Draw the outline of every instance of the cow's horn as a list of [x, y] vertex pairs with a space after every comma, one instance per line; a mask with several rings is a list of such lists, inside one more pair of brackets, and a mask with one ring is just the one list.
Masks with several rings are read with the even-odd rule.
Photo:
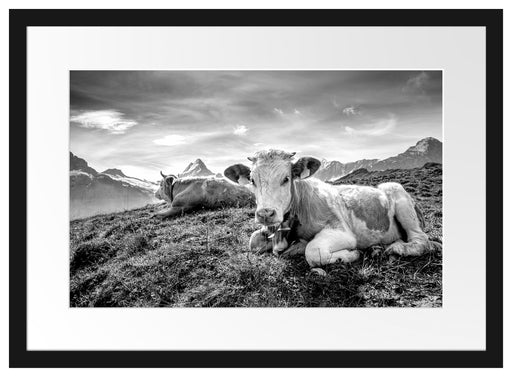
[[160, 173], [163, 178], [167, 178], [166, 177], [162, 172], [161, 170]]

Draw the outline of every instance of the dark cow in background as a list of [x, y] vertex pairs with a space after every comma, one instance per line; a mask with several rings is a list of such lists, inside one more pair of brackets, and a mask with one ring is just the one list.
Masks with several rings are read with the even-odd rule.
[[179, 215], [196, 210], [205, 208], [210, 209], [229, 207], [239, 207], [251, 205], [255, 203], [254, 196], [250, 191], [245, 188], [233, 184], [223, 179], [217, 179], [213, 177], [202, 177], [180, 178], [174, 175], [165, 175], [160, 171], [163, 178], [160, 183], [160, 188], [156, 191], [155, 197], [161, 200], [164, 200], [170, 204], [169, 208], [156, 214], [156, 216], [162, 219]]
[[239, 164], [227, 168], [224, 173], [226, 177], [255, 193], [257, 205], [255, 216], [256, 221], [263, 225], [263, 229], [255, 232], [251, 238], [250, 248], [265, 246], [268, 229], [278, 229], [292, 219], [297, 222], [293, 230], [297, 237], [308, 243], [302, 249], [309, 264], [315, 271], [321, 274], [325, 273], [320, 266], [337, 262], [353, 262], [359, 258], [359, 250], [380, 244], [389, 245], [386, 252], [402, 255], [418, 255], [438, 245], [428, 239], [421, 226], [422, 216], [414, 201], [399, 183], [384, 183], [375, 187], [352, 185], [331, 185], [311, 177], [320, 166], [320, 161], [311, 157], [303, 157], [294, 162], [292, 157], [296, 154], [276, 150], [260, 151], [248, 159], [252, 162], [252, 168]]

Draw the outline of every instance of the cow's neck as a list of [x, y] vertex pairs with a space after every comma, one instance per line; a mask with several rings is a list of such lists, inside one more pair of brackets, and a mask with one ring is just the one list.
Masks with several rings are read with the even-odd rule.
[[166, 194], [170, 199], [171, 204], [173, 200], [173, 190], [175, 182], [174, 181], [171, 185], [167, 185], [166, 188], [167, 192]]
[[291, 186], [291, 197], [292, 197], [289, 211], [288, 212], [290, 217], [297, 217], [301, 223], [305, 221], [308, 214], [307, 207], [309, 207], [310, 199], [309, 190], [307, 190], [307, 187], [304, 187], [304, 182], [300, 181], [295, 181]]
[[300, 223], [299, 230], [299, 236], [303, 237], [307, 239], [311, 238], [319, 231], [334, 219], [334, 215], [326, 200], [320, 195], [316, 186], [307, 180], [294, 181], [292, 187], [292, 199], [289, 212], [291, 218], [296, 217]]

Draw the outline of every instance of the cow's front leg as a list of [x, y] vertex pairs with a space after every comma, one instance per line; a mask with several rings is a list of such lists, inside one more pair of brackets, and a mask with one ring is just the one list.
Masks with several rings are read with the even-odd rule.
[[335, 229], [325, 229], [321, 231], [307, 244], [305, 254], [307, 262], [311, 267], [313, 272], [323, 275], [326, 273], [319, 267], [341, 261], [345, 263], [351, 263], [359, 258], [359, 251], [355, 250], [356, 244], [356, 240], [354, 236], [346, 231]]
[[284, 258], [285, 258], [296, 255], [305, 255], [305, 250], [307, 245], [307, 241], [303, 240], [300, 240], [290, 245], [280, 256]]
[[172, 217], [176, 216], [180, 216], [189, 211], [193, 208], [188, 206], [184, 207], [180, 207], [172, 205], [169, 209], [164, 210], [157, 213], [154, 216], [162, 220]]

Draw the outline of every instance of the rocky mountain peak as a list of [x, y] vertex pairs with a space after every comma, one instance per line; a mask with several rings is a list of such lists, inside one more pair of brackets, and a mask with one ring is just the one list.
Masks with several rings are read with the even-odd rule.
[[209, 170], [201, 159], [197, 158], [194, 162], [189, 163], [184, 171], [178, 176], [182, 177], [193, 177], [210, 176], [215, 174]]
[[96, 176], [98, 175], [98, 172], [94, 169], [88, 165], [87, 161], [83, 159], [78, 157], [71, 152], [70, 153], [70, 170], [73, 171], [80, 171]]
[[420, 154], [436, 153], [442, 151], [442, 143], [438, 140], [432, 137], [428, 137], [418, 141], [415, 145], [408, 148], [406, 152]]
[[111, 168], [102, 172], [103, 174], [107, 174], [112, 175], [123, 177], [128, 177], [119, 169], [115, 168]]

